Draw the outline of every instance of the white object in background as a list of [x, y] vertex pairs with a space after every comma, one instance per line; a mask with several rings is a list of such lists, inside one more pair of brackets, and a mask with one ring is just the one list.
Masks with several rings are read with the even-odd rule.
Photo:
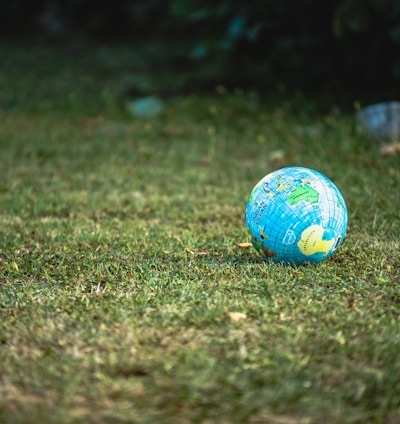
[[163, 101], [159, 97], [155, 96], [147, 96], [131, 101], [128, 105], [128, 111], [133, 115], [137, 117], [144, 118], [154, 118], [160, 115], [164, 111], [165, 105]]
[[400, 151], [400, 102], [393, 101], [389, 101], [368, 106], [361, 109], [357, 114], [357, 119], [360, 125], [373, 137], [389, 141], [391, 144], [386, 144], [381, 147], [381, 154], [392, 154]]

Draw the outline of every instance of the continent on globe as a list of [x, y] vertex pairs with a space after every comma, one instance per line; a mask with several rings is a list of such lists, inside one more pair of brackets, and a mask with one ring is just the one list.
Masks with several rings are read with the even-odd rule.
[[261, 248], [264, 254], [267, 258], [275, 258], [277, 255], [270, 249], [263, 245], [262, 244]]
[[286, 190], [291, 187], [291, 184], [287, 184], [286, 182], [286, 184], [282, 182], [280, 182], [278, 187], [277, 187], [276, 191], [279, 192]]
[[310, 186], [308, 185], [299, 185], [288, 197], [288, 201], [292, 206], [296, 205], [301, 201], [307, 201], [313, 204], [313, 203], [317, 203], [319, 199], [319, 193]]
[[302, 253], [307, 256], [312, 255], [316, 253], [323, 253], [326, 255], [330, 252], [333, 247], [335, 243], [335, 239], [325, 240], [323, 238], [325, 230], [322, 226], [318, 225], [312, 225], [304, 230], [301, 235], [301, 239], [297, 244]]
[[265, 246], [264, 246], [262, 242], [255, 237], [251, 237], [253, 238], [251, 240], [252, 244], [257, 251], [265, 256], [265, 257], [272, 258], [276, 257], [276, 254], [271, 250]]
[[258, 206], [258, 203], [254, 200], [256, 199], [254, 199], [257, 192], [255, 188], [257, 187], [255, 187], [252, 191], [249, 198], [248, 202], [254, 206]]

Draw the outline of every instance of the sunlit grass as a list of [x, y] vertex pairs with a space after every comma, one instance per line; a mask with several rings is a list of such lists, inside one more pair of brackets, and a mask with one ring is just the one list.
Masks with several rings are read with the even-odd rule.
[[[48, 422], [60, 423], [165, 422], [367, 423], [396, 423], [400, 412], [399, 251], [400, 222], [399, 157], [379, 157], [378, 146], [355, 129], [351, 114], [334, 110], [322, 113], [308, 112], [306, 97], [284, 98], [274, 104], [251, 92], [217, 90], [213, 95], [170, 97], [164, 115], [150, 121], [131, 117], [124, 108], [124, 81], [134, 82], [145, 76], [133, 73], [137, 57], [127, 59], [126, 51], [94, 50], [75, 63], [65, 54], [51, 50], [30, 51], [1, 47], [8, 55], [8, 65], [0, 76], [1, 102], [0, 253], [1, 288], [0, 293], [0, 420], [9, 423]], [[349, 230], [343, 246], [333, 258], [317, 267], [308, 266], [295, 268], [263, 263], [253, 250], [238, 248], [238, 243], [249, 241], [243, 225], [243, 209], [253, 185], [267, 173], [284, 165], [308, 166], [329, 176], [341, 190], [349, 208]]]

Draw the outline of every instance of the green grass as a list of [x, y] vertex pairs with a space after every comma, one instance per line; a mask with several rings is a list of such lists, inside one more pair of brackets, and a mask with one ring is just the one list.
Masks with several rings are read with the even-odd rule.
[[[66, 49], [43, 47], [29, 48], [22, 44], [0, 45], [0, 55], [5, 59], [0, 76], [0, 169], [0, 422], [9, 423], [297, 423], [398, 423], [400, 414], [400, 258], [400, 166], [399, 156], [379, 157], [377, 144], [354, 127], [352, 114], [334, 109], [318, 113], [318, 102], [301, 95], [271, 100], [241, 91], [169, 98], [164, 116], [150, 121], [130, 117], [124, 109], [124, 92], [132, 85], [151, 84], [156, 88], [168, 82], [167, 74], [147, 73], [139, 52], [127, 47]], [[312, 167], [331, 177], [341, 190], [349, 208], [349, 229], [344, 244], [334, 257], [318, 266], [288, 267], [264, 263], [253, 250], [238, 248], [237, 244], [249, 240], [243, 225], [243, 208], [256, 181], [282, 164]], [[179, 86], [179, 76], [170, 76], [172, 84]]]

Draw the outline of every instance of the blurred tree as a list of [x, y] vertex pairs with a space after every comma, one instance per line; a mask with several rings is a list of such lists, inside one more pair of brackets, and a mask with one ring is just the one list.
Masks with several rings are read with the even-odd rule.
[[[377, 83], [400, 81], [400, 0], [225, 0], [217, 2], [213, 0], [123, 0], [112, 2], [108, 0], [16, 0], [10, 1], [0, 0], [0, 35], [38, 34], [49, 37], [69, 37], [122, 38], [129, 42], [146, 37], [175, 42], [179, 40], [186, 45], [186, 57], [208, 64], [218, 63], [223, 75], [232, 82], [257, 81], [257, 85], [267, 84], [271, 81], [290, 81], [294, 84], [311, 84], [335, 80], [353, 84], [362, 82]], [[177, 50], [171, 47], [171, 56]]]
[[171, 14], [197, 24], [196, 38], [192, 52], [194, 56], [205, 59], [223, 55], [226, 61], [227, 71], [231, 68], [238, 72], [244, 72], [250, 77], [288, 80], [311, 84], [317, 81], [338, 80], [350, 83], [386, 80], [393, 80], [400, 77], [400, 0], [326, 0], [322, 2], [318, 0], [254, 0], [250, 2], [235, 0], [216, 3], [210, 0], [171, 0]]
[[36, 1], [28, 0], [0, 0], [0, 35], [13, 35], [34, 34], [49, 36], [73, 37], [76, 33], [90, 37], [114, 38], [119, 37], [132, 37], [144, 32], [148, 34], [151, 22], [159, 23], [163, 21], [168, 21], [169, 6], [167, 1], [159, 0], [148, 0], [144, 2], [139, 0], [120, 0], [116, 2], [108, 0], [40, 0]]

